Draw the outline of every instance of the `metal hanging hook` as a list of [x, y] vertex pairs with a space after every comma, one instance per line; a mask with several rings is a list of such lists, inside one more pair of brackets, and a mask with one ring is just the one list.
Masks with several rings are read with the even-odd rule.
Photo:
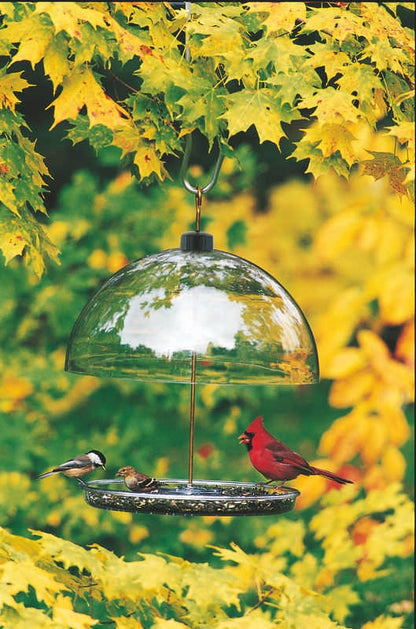
[[[186, 190], [194, 194], [198, 194], [198, 187], [193, 186], [188, 180], [186, 175], [189, 163], [189, 159], [192, 147], [192, 138], [190, 133], [186, 137], [186, 142], [183, 160], [180, 172], [183, 184]], [[218, 179], [220, 170], [224, 157], [220, 152], [219, 154], [214, 169], [211, 179], [205, 186], [201, 188], [201, 192], [204, 194], [212, 190]]]
[[[187, 179], [187, 172], [189, 164], [189, 160], [192, 148], [192, 136], [190, 132], [186, 137], [185, 144], [185, 148], [183, 160], [180, 173], [183, 184], [186, 190], [196, 195], [199, 194], [200, 189], [202, 194], [206, 193], [212, 190], [218, 179], [220, 170], [224, 157], [221, 153], [219, 146], [219, 153], [211, 179], [203, 188], [193, 186]], [[187, 40], [185, 46], [185, 58], [188, 64], [191, 60], [190, 50]], [[188, 16], [188, 21], [191, 21], [191, 2], [185, 2], [185, 6]]]

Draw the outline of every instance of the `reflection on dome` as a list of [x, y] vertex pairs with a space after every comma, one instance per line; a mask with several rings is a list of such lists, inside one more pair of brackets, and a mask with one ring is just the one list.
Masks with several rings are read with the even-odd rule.
[[220, 251], [197, 252], [172, 249], [135, 261], [112, 276], [85, 306], [74, 327], [67, 350], [66, 369], [74, 372], [106, 377], [123, 377], [144, 380], [189, 383], [191, 375], [191, 358], [196, 353], [196, 381], [201, 383], [288, 384], [312, 383], [318, 381], [318, 361], [313, 336], [302, 312], [286, 290], [271, 276], [255, 265], [239, 257]]

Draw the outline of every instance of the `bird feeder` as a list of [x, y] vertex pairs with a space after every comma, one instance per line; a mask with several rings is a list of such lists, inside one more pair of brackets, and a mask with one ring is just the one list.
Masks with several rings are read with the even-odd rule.
[[74, 326], [67, 349], [65, 369], [71, 372], [102, 377], [126, 378], [152, 382], [184, 383], [190, 385], [190, 417], [188, 479], [160, 479], [158, 488], [150, 492], [133, 492], [119, 489], [123, 479], [80, 481], [87, 503], [96, 507], [114, 510], [168, 514], [235, 515], [283, 513], [293, 508], [298, 493], [296, 489], [281, 488], [278, 492], [266, 484], [193, 480], [193, 455], [195, 404], [195, 388], [197, 384], [295, 385], [316, 383], [319, 378], [318, 359], [313, 334], [299, 306], [280, 283], [260, 267], [236, 255], [215, 249], [213, 236], [199, 230], [202, 196], [210, 187], [196, 188], [196, 230], [182, 234], [179, 248], [166, 250], [132, 262], [110, 277], [85, 305]]
[[74, 325], [67, 349], [65, 369], [70, 372], [101, 377], [126, 378], [149, 382], [184, 383], [190, 386], [188, 479], [160, 479], [158, 488], [149, 492], [134, 492], [119, 488], [124, 479], [80, 481], [86, 502], [95, 507], [119, 511], [185, 515], [258, 515], [282, 513], [291, 510], [299, 493], [296, 489], [281, 488], [276, 491], [271, 485], [211, 480], [195, 480], [193, 476], [193, 456], [196, 384], [212, 383], [226, 385], [295, 385], [316, 383], [319, 379], [318, 357], [312, 332], [302, 311], [290, 294], [275, 278], [255, 264], [231, 253], [215, 249], [213, 235], [200, 231], [202, 196], [211, 190], [216, 183], [222, 160], [219, 156], [210, 182], [204, 187], [193, 187], [185, 177], [192, 143], [188, 134], [181, 175], [185, 188], [194, 194], [196, 211], [195, 230], [182, 234], [178, 248], [169, 249], [134, 261], [111, 276], [86, 304]]

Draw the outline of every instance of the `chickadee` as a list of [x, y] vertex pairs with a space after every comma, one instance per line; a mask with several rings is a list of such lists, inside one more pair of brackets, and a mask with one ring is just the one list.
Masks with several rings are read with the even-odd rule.
[[116, 476], [120, 476], [124, 478], [124, 481], [128, 489], [135, 491], [149, 491], [157, 488], [158, 484], [157, 480], [143, 473], [139, 472], [132, 466], [125, 466], [120, 468], [116, 474]]
[[37, 479], [48, 477], [48, 476], [62, 472], [65, 476], [72, 477], [80, 477], [90, 473], [98, 467], [102, 467], [105, 471], [106, 458], [99, 450], [92, 450], [63, 463], [49, 472], [39, 475]]

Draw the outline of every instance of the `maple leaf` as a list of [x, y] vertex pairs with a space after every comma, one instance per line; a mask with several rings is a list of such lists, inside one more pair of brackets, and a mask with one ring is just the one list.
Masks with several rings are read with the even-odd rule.
[[84, 6], [78, 2], [37, 2], [35, 5], [35, 13], [48, 15], [53, 25], [56, 36], [62, 31], [66, 31], [71, 37], [80, 39], [81, 35], [80, 28], [80, 24], [87, 21], [93, 28], [102, 27], [106, 27], [105, 16], [103, 12], [96, 10], [100, 3], [95, 3], [95, 8]]
[[415, 147], [415, 127], [414, 122], [403, 121], [392, 127], [388, 128], [387, 134], [396, 137], [400, 144], [407, 144], [410, 150], [414, 151]]
[[113, 130], [120, 127], [127, 127], [131, 125], [127, 118], [127, 112], [108, 96], [96, 79], [90, 68], [81, 66], [72, 72], [72, 74], [65, 78], [62, 85], [62, 92], [47, 108], [54, 106], [54, 121], [51, 130], [61, 122], [68, 119], [76, 119], [83, 106], [86, 106], [91, 128], [97, 124], [101, 124]]
[[175, 103], [183, 109], [178, 118], [190, 125], [195, 125], [198, 120], [203, 120], [203, 130], [209, 141], [211, 146], [214, 139], [218, 135], [220, 120], [224, 111], [224, 103], [221, 97], [224, 93], [223, 89], [219, 88], [216, 90], [206, 81], [201, 78], [195, 78], [192, 91], [187, 92]]
[[14, 113], [16, 105], [21, 100], [16, 97], [16, 93], [22, 92], [31, 85], [28, 81], [21, 76], [23, 72], [7, 73], [4, 68], [0, 70], [0, 106], [6, 108], [11, 109]]
[[308, 159], [309, 163], [305, 172], [312, 174], [315, 179], [329, 174], [332, 170], [337, 174], [346, 178], [349, 176], [349, 170], [347, 162], [343, 158], [338, 150], [335, 152], [325, 157], [320, 149], [317, 145], [318, 141], [312, 143], [303, 137], [298, 143], [295, 149], [290, 155], [298, 160]]
[[73, 603], [69, 597], [62, 594], [56, 596], [53, 607], [53, 621], [56, 627], [71, 627], [75, 629], [89, 629], [100, 623], [96, 620], [85, 614], [74, 611], [72, 607]]
[[154, 148], [151, 144], [145, 145], [136, 147], [134, 158], [134, 163], [137, 167], [139, 171], [141, 179], [145, 178], [154, 173], [162, 180], [163, 180], [166, 174], [163, 166], [163, 162], [161, 161]]
[[9, 591], [14, 595], [23, 592], [27, 592], [30, 586], [35, 589], [38, 600], [42, 600], [49, 606], [53, 606], [54, 600], [53, 592], [55, 591], [58, 584], [53, 574], [39, 567], [28, 557], [17, 562], [11, 561], [2, 564], [2, 581], [9, 585]]
[[375, 180], [377, 180], [387, 176], [390, 184], [393, 189], [401, 195], [408, 195], [408, 190], [404, 184], [409, 168], [400, 161], [399, 158], [391, 153], [372, 151], [366, 151], [374, 156], [372, 160], [365, 160], [360, 163], [364, 166], [363, 173], [373, 176]]
[[227, 105], [227, 111], [219, 117], [227, 120], [229, 133], [232, 136], [242, 131], [246, 131], [251, 125], [255, 125], [259, 138], [260, 144], [268, 140], [279, 146], [280, 141], [285, 135], [280, 122], [290, 122], [301, 117], [298, 111], [285, 104], [283, 105], [278, 97], [270, 89], [264, 88], [259, 90], [246, 90], [232, 94], [224, 97]]
[[46, 50], [54, 38], [54, 31], [52, 26], [48, 24], [39, 16], [33, 12], [34, 3], [27, 3], [29, 6], [28, 13], [23, 19], [9, 22], [5, 21], [1, 31], [0, 48], [5, 55], [10, 55], [11, 50], [18, 46], [18, 50], [13, 56], [10, 65], [20, 61], [29, 61], [34, 70], [37, 64], [42, 61]]
[[69, 59], [70, 53], [68, 43], [64, 34], [60, 33], [52, 39], [46, 47], [43, 59], [43, 65], [45, 73], [51, 79], [55, 92], [59, 85], [61, 85], [65, 77], [70, 74], [72, 67]]
[[276, 32], [286, 31], [290, 32], [296, 25], [297, 21], [305, 22], [306, 18], [306, 7], [305, 3], [279, 2], [253, 2], [249, 4], [249, 12], [264, 12], [268, 13], [268, 17], [264, 19], [263, 24], [269, 34]]
[[398, 48], [393, 48], [389, 42], [388, 39], [384, 40], [377, 39], [377, 41], [369, 43], [364, 49], [362, 53], [362, 58], [369, 57], [374, 62], [378, 70], [381, 71], [388, 69], [397, 74], [404, 74], [406, 65], [409, 64], [409, 57], [406, 52]]
[[324, 67], [328, 82], [333, 77], [339, 73], [343, 74], [348, 66], [351, 65], [351, 61], [348, 55], [337, 47], [329, 45], [327, 43], [317, 42], [312, 45], [308, 46], [308, 50], [313, 54], [305, 62], [305, 66], [315, 68]]
[[51, 534], [38, 530], [30, 529], [30, 531], [37, 539], [36, 541], [41, 545], [45, 552], [51, 556], [53, 560], [62, 564], [67, 569], [73, 566], [78, 566], [81, 570], [85, 570], [91, 573], [97, 573], [100, 568], [100, 563], [93, 553], [67, 540], [63, 540]]
[[5, 264], [7, 265], [10, 260], [16, 256], [22, 254], [23, 250], [27, 243], [23, 237], [20, 233], [2, 232], [0, 236], [0, 248], [5, 258]]
[[352, 11], [348, 7], [329, 7], [324, 10], [310, 6], [311, 10], [301, 30], [302, 33], [310, 33], [314, 31], [318, 31], [322, 33], [322, 37], [325, 41], [325, 35], [327, 34], [342, 43], [346, 40], [359, 37], [366, 38], [368, 35], [368, 28], [361, 16], [356, 14]]
[[303, 98], [300, 106], [309, 109], [313, 109], [313, 116], [317, 118], [322, 125], [324, 122], [333, 123], [341, 119], [349, 122], [356, 122], [360, 117], [360, 111], [353, 105], [354, 97], [348, 90], [336, 89], [331, 86], [322, 89], [316, 90], [315, 94], [311, 97]]
[[305, 131], [305, 141], [311, 142], [314, 146], [318, 146], [324, 158], [332, 157], [338, 150], [342, 157], [347, 163], [349, 167], [358, 160], [352, 148], [352, 142], [356, 139], [349, 130], [346, 124], [339, 124], [327, 122], [322, 125], [315, 123]]

